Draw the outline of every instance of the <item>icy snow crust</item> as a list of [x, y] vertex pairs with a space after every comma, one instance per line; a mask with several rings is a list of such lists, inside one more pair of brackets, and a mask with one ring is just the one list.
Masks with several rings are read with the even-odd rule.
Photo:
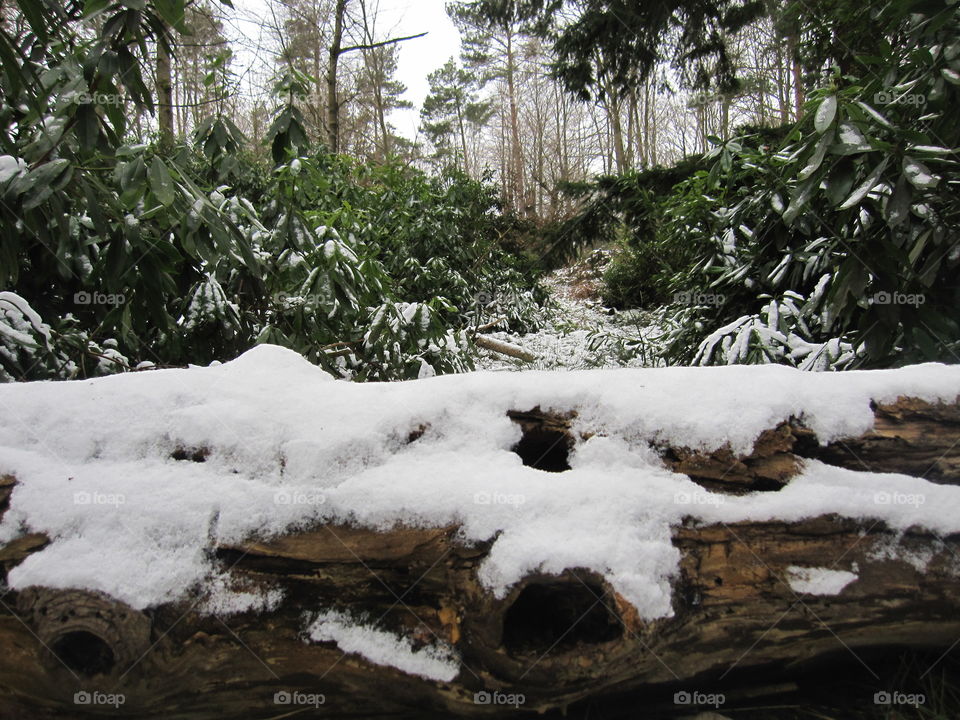
[[[671, 616], [671, 582], [680, 556], [671, 543], [671, 527], [689, 515], [707, 522], [778, 519], [789, 521], [831, 512], [850, 517], [882, 519], [897, 529], [917, 525], [942, 533], [960, 531], [960, 489], [904, 476], [852, 472], [813, 462], [782, 491], [737, 497], [714, 495], [664, 468], [649, 445], [653, 441], [711, 449], [730, 443], [736, 452], [747, 452], [760, 432], [792, 416], [802, 417], [823, 441], [863, 432], [872, 425], [871, 400], [892, 401], [901, 395], [952, 402], [960, 392], [960, 367], [930, 364], [889, 371], [808, 374], [782, 366], [638, 369], [569, 372], [475, 373], [388, 384], [354, 384], [337, 381], [292, 351], [263, 345], [224, 365], [118, 375], [90, 381], [0, 385], [0, 474], [11, 473], [19, 480], [0, 529], [0, 543], [26, 532], [47, 532], [53, 542], [9, 572], [10, 586], [78, 587], [106, 592], [138, 608], [210, 593], [229, 585], [208, 552], [214, 545], [273, 535], [324, 522], [348, 522], [370, 527], [460, 525], [463, 542], [496, 539], [479, 577], [499, 597], [530, 572], [559, 573], [568, 568], [591, 568], [605, 578], [648, 619]], [[521, 435], [505, 411], [539, 406], [545, 410], [577, 410], [576, 430], [599, 433], [576, 447], [569, 472], [549, 473], [526, 467], [510, 449]], [[259, 602], [241, 594], [225, 601], [209, 600], [203, 607], [272, 607], [277, 598]], [[177, 449], [210, 448], [204, 463], [170, 458]], [[923, 495], [924, 503], [900, 504], [878, 501], [878, 494]], [[430, 426], [421, 438], [408, 444], [409, 433], [423, 424]]]

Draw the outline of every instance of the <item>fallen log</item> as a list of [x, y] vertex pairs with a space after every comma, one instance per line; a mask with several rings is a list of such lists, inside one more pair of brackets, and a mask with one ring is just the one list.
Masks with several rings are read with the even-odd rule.
[[[900, 645], [939, 647], [960, 634], [960, 619], [955, 614], [960, 587], [956, 564], [960, 535], [940, 539], [919, 530], [900, 534], [883, 525], [827, 516], [794, 523], [685, 524], [674, 530], [674, 543], [682, 555], [672, 618], [647, 622], [601, 577], [586, 568], [572, 568], [559, 575], [530, 574], [504, 598], [494, 598], [475, 576], [490, 546], [458, 543], [456, 528], [375, 530], [329, 525], [269, 540], [217, 546], [214, 553], [242, 587], [283, 587], [285, 601], [274, 611], [221, 618], [201, 613], [194, 602], [173, 603], [142, 613], [98, 593], [42, 588], [10, 593], [0, 614], [0, 638], [9, 652], [0, 657], [6, 717], [42, 717], [70, 706], [75, 712], [112, 710], [138, 717], [280, 717], [287, 695], [293, 711], [313, 700], [325, 715], [413, 717], [485, 716], [504, 709], [483, 699], [498, 698], [539, 714], [594, 697], [773, 664], [790, 663], [843, 649]], [[818, 449], [816, 456], [893, 468], [924, 467], [938, 442], [945, 460], [935, 464], [940, 481], [955, 483], [956, 406], [940, 407], [905, 398], [877, 409], [878, 425], [869, 433]], [[440, 640], [458, 648], [462, 666], [454, 682], [428, 683], [392, 668], [374, 665], [328, 644], [306, 644], [302, 635], [302, 617], [319, 605], [345, 605], [423, 646]], [[668, 463], [708, 485], [738, 492], [775, 480], [787, 484], [813, 446], [801, 425], [790, 422], [763, 436], [748, 457], [732, 457], [727, 449], [702, 456], [677, 447], [663, 450]], [[790, 569], [827, 566], [857, 569], [857, 581], [837, 594], [822, 596], [798, 591]], [[551, 437], [569, 441], [571, 418], [534, 410], [510, 414], [541, 449]], [[6, 572], [46, 545], [47, 539], [34, 533], [0, 547], [0, 561]], [[87, 697], [116, 698], [123, 695], [122, 707], [76, 705]], [[14, 479], [5, 477], [0, 486], [8, 495]], [[898, 559], [886, 551], [895, 544], [902, 550]], [[923, 570], [908, 558], [923, 556]]]
[[[684, 556], [675, 618], [644, 624], [605, 582], [589, 571], [575, 568], [558, 576], [531, 575], [503, 600], [492, 599], [477, 583], [474, 571], [485, 550], [456, 544], [453, 530], [399, 530], [387, 535], [344, 527], [320, 529], [274, 542], [218, 548], [218, 555], [248, 583], [279, 583], [287, 590], [284, 605], [268, 614], [249, 613], [222, 619], [201, 614], [189, 604], [174, 604], [143, 613], [96, 594], [50, 590], [25, 592], [0, 615], [0, 635], [7, 651], [0, 660], [5, 717], [43, 717], [40, 711], [116, 710], [76, 706], [77, 693], [123, 695], [122, 713], [138, 717], [200, 718], [281, 716], [283, 695], [322, 696], [324, 715], [420, 717], [485, 716], [504, 709], [477, 701], [486, 695], [513, 696], [524, 710], [541, 712], [612, 693], [727, 673], [736, 659], [741, 670], [810, 658], [839, 650], [891, 645], [940, 647], [960, 635], [960, 622], [955, 613], [960, 586], [953, 564], [958, 538], [930, 557], [923, 573], [904, 560], [872, 560], [895, 536], [882, 526], [869, 529], [831, 517], [790, 525], [757, 523], [677, 529], [675, 541]], [[454, 683], [429, 683], [392, 668], [377, 666], [328, 644], [308, 645], [301, 636], [302, 616], [319, 602], [347, 604], [426, 644], [441, 638], [461, 649], [462, 667]], [[801, 594], [791, 588], [787, 567], [817, 566], [849, 549], [842, 566], [858, 565], [860, 578], [848, 591], [829, 597]], [[912, 533], [900, 540], [915, 550], [928, 549], [930, 537]]]
[[760, 434], [750, 455], [737, 456], [727, 447], [706, 453], [686, 448], [661, 448], [669, 466], [677, 472], [686, 474], [706, 488], [731, 491], [768, 490], [781, 488], [798, 472], [802, 458], [821, 460], [840, 467], [871, 472], [900, 473], [948, 484], [960, 484], [960, 405], [934, 404], [903, 396], [895, 402], [874, 405], [875, 422], [871, 430], [859, 436], [840, 439], [820, 445], [815, 435], [796, 417]]
[[[873, 404], [874, 425], [856, 435], [821, 440], [802, 414], [775, 420], [746, 451], [735, 443], [709, 448], [659, 435], [637, 445], [639, 456], [605, 451], [635, 442], [622, 426], [585, 421], [590, 402], [564, 410], [527, 405], [508, 410], [499, 419], [512, 428], [524, 491], [569, 485], [569, 478], [588, 477], [581, 505], [587, 507], [606, 476], [583, 474], [594, 465], [614, 475], [637, 475], [651, 504], [662, 502], [657, 483], [688, 477], [663, 520], [677, 569], [667, 578], [669, 613], [635, 600], [651, 587], [622, 585], [622, 575], [571, 562], [557, 568], [528, 566], [517, 579], [497, 587], [488, 576], [510, 528], [480, 537], [463, 523], [383, 524], [356, 502], [352, 522], [330, 514], [269, 535], [222, 540], [212, 516], [205, 544], [197, 546], [215, 570], [215, 582], [185, 588], [170, 599], [137, 606], [101, 591], [21, 583], [18, 576], [62, 540], [31, 525], [0, 546], [5, 593], [0, 602], [0, 716], [12, 718], [95, 717], [181, 718], [380, 717], [414, 718], [499, 717], [506, 711], [554, 716], [617, 698], [634, 698], [608, 717], [636, 717], [637, 708], [687, 711], [701, 700], [755, 691], [760, 673], [781, 672], [777, 684], [799, 663], [839, 653], [874, 675], [871, 649], [907, 646], [947, 651], [959, 636], [960, 526], [942, 521], [950, 507], [959, 509], [960, 413], [957, 403], [906, 396]], [[861, 512], [848, 501], [835, 512], [792, 513], [772, 503], [825, 476], [858, 486], [876, 480], [879, 496]], [[416, 457], [451, 420], [438, 413], [384, 435], [393, 455]], [[225, 462], [205, 441], [179, 437], [171, 449], [165, 471], [199, 478], [198, 469]], [[23, 520], [30, 496], [18, 496], [20, 477], [0, 476], [0, 512]], [[591, 528], [570, 526], [568, 543], [591, 543]], [[665, 552], [654, 543], [625, 563], [645, 567], [643, 553]], [[106, 523], [124, 521], [115, 508], [95, 517]], [[905, 521], [892, 505], [913, 502]], [[216, 582], [229, 587], [228, 596], [209, 591]], [[330, 382], [323, 386], [327, 399], [339, 391]], [[344, 502], [333, 492], [319, 503]], [[725, 503], [736, 513], [713, 512]], [[284, 458], [281, 470], [296, 471]]]

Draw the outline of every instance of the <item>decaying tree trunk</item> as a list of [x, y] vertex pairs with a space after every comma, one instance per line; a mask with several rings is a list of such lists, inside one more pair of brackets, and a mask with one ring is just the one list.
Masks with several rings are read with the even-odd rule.
[[[947, 649], [960, 634], [960, 578], [956, 570], [960, 536], [938, 538], [917, 529], [896, 534], [883, 524], [825, 516], [794, 523], [752, 522], [703, 526], [691, 521], [674, 529], [674, 543], [683, 556], [673, 595], [674, 617], [648, 623], [600, 577], [588, 570], [571, 569], [559, 576], [530, 575], [499, 600], [477, 580], [477, 569], [489, 551], [489, 544], [466, 545], [457, 540], [457, 528], [400, 529], [385, 533], [356, 527], [323, 526], [275, 539], [211, 548], [226, 569], [249, 586], [281, 586], [285, 597], [274, 611], [220, 617], [202, 614], [188, 601], [140, 612], [93, 592], [39, 588], [7, 593], [0, 604], [0, 716], [13, 718], [80, 717], [84, 714], [159, 718], [410, 717], [497, 716], [505, 707], [481, 701], [496, 691], [530, 713], [562, 709], [579, 701], [724, 676], [869, 647], [904, 645]], [[675, 446], [660, 449], [666, 464], [715, 492], [777, 492], [811, 458], [851, 468], [905, 473], [955, 485], [960, 479], [960, 407], [905, 399], [875, 408], [876, 426], [865, 435], [821, 446], [810, 431], [792, 420], [764, 433], [749, 456], [736, 457], [728, 449], [706, 454]], [[342, 652], [334, 644], [303, 642], [304, 615], [318, 607], [345, 607], [425, 645], [441, 640], [457, 647], [463, 662], [458, 678], [448, 683], [426, 681]], [[570, 419], [533, 410], [509, 414], [525, 433], [516, 451], [526, 463], [553, 472], [567, 470], [566, 453], [572, 444]], [[786, 580], [789, 566], [832, 566], [858, 568], [858, 580], [835, 596], [797, 595]], [[43, 535], [26, 535], [0, 548], [0, 565], [5, 573], [46, 544]], [[123, 693], [123, 707], [75, 704], [77, 692]], [[884, 551], [895, 538], [899, 548], [928, 558], [923, 570]], [[5, 508], [14, 478], [0, 479], [0, 509]], [[291, 696], [319, 705], [323, 707], [282, 703]]]

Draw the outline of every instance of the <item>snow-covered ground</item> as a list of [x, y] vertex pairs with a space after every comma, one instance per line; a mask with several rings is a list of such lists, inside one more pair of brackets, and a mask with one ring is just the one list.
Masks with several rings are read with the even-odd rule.
[[483, 370], [569, 370], [611, 367], [648, 367], [660, 364], [657, 341], [662, 332], [649, 313], [637, 310], [619, 311], [604, 307], [597, 297], [596, 289], [577, 272], [566, 269], [551, 273], [542, 283], [551, 292], [551, 301], [544, 313], [544, 325], [537, 333], [515, 334], [501, 331], [486, 333], [491, 337], [520, 347], [538, 356], [534, 362], [528, 362], [481, 349], [477, 368]]

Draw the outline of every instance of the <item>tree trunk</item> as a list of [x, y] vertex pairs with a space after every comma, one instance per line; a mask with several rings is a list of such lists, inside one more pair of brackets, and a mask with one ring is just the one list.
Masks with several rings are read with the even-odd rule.
[[608, 82], [605, 89], [605, 100], [604, 104], [611, 133], [613, 150], [617, 173], [621, 174], [626, 171], [626, 155], [621, 113], [621, 99], [617, 90]]
[[312, 128], [316, 133], [313, 137], [319, 142], [325, 133], [321, 133], [321, 130], [327, 130], [323, 110], [324, 104], [321, 99], [324, 95], [324, 82], [326, 78], [322, 72], [322, 55], [321, 38], [319, 28], [314, 38], [315, 45], [312, 53], [313, 75], [313, 94], [305, 99], [306, 112], [312, 121]]
[[645, 144], [647, 149], [646, 158], [647, 166], [653, 166], [657, 164], [657, 124], [655, 116], [651, 117], [650, 81], [649, 78], [644, 84], [644, 112]]
[[157, 41], [157, 51], [156, 80], [158, 99], [157, 105], [158, 111], [158, 125], [161, 144], [172, 146], [174, 137], [173, 126], [173, 97], [172, 82], [171, 59], [163, 44]]
[[337, 0], [335, 9], [334, 24], [334, 31], [329, 50], [327, 76], [328, 145], [331, 153], [336, 154], [340, 152], [340, 107], [338, 95], [338, 83], [337, 74], [342, 45], [344, 18], [348, 0]]
[[515, 198], [515, 205], [523, 215], [527, 215], [526, 199], [524, 185], [524, 173], [522, 151], [520, 144], [519, 118], [515, 82], [515, 72], [516, 68], [515, 53], [513, 46], [513, 30], [508, 28], [506, 36], [507, 48], [507, 67], [506, 71], [509, 102], [512, 170], [513, 176], [513, 190]]
[[804, 92], [802, 70], [798, 58], [797, 36], [791, 35], [787, 38], [788, 44], [788, 57], [792, 70], [792, 77], [794, 93], [794, 120], [798, 122], [801, 118], [804, 99]]
[[[798, 521], [675, 526], [672, 539], [682, 558], [673, 591], [674, 616], [647, 623], [602, 577], [577, 567], [558, 575], [530, 574], [499, 599], [478, 581], [477, 569], [490, 550], [490, 542], [467, 546], [458, 540], [457, 527], [403, 528], [385, 531], [329, 524], [275, 538], [214, 547], [212, 551], [232, 574], [253, 586], [283, 587], [283, 600], [273, 611], [220, 617], [201, 614], [187, 601], [139, 612], [98, 593], [40, 588], [9, 592], [0, 607], [0, 703], [7, 719], [77, 717], [77, 692], [123, 693], [122, 715], [141, 718], [275, 718], [315, 710], [299, 703], [323, 704], [322, 716], [429, 718], [503, 716], [492, 692], [532, 713], [591, 706], [641, 690], [645, 710], [669, 707], [678, 682], [694, 681], [699, 688], [731, 679], [754, 684], [759, 672], [773, 673], [784, 664], [846, 652], [865, 657], [876, 646], [948, 647], [960, 633], [956, 611], [960, 579], [954, 568], [960, 537], [939, 538], [915, 528], [901, 534], [879, 523], [828, 516]], [[659, 448], [666, 465], [713, 490], [723, 492], [774, 492], [793, 478], [805, 458], [846, 467], [926, 476], [938, 483], [960, 484], [960, 407], [905, 399], [875, 408], [876, 425], [867, 434], [820, 445], [812, 432], [794, 420], [763, 432], [749, 455], [736, 457], [727, 449], [706, 453], [679, 447]], [[302, 637], [305, 614], [341, 605], [423, 645], [442, 641], [455, 646], [463, 659], [458, 677], [450, 682], [430, 682], [343, 652], [331, 643], [306, 643]], [[829, 566], [856, 567], [857, 580], [835, 595], [823, 596], [792, 589], [787, 568]], [[570, 419], [534, 410], [508, 413], [531, 441], [570, 445]], [[49, 541], [35, 533], [0, 546], [0, 567], [7, 572]], [[0, 509], [5, 508], [15, 479], [0, 476]], [[922, 571], [903, 558], [912, 554], [928, 558]], [[894, 541], [904, 551], [897, 557], [887, 551]]]
[[458, 126], [461, 144], [463, 160], [463, 170], [466, 175], [470, 176], [470, 167], [468, 157], [468, 150], [463, 113], [462, 101], [458, 101], [456, 109]]

